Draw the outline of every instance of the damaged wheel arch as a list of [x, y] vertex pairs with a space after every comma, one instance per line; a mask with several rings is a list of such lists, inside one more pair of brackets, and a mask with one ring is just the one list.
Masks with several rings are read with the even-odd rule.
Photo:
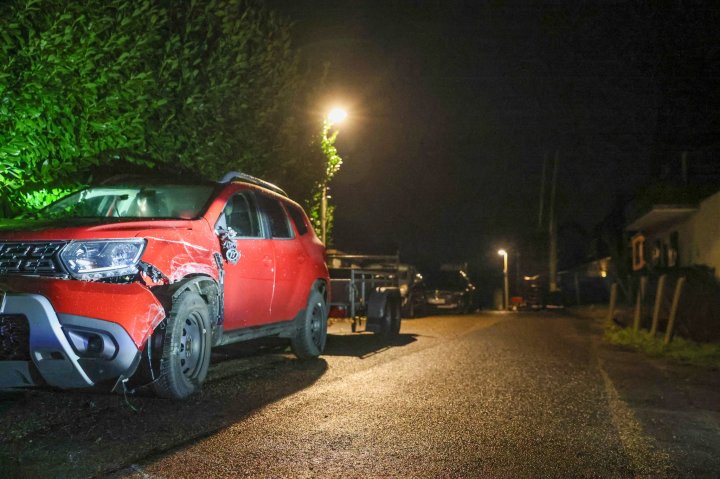
[[207, 306], [208, 318], [208, 325], [210, 329], [211, 346], [217, 345], [222, 335], [222, 307], [221, 289], [217, 282], [209, 276], [199, 275], [186, 278], [178, 282], [168, 285], [160, 285], [151, 289], [163, 306], [167, 313], [165, 319], [159, 324], [147, 339], [142, 357], [142, 361], [133, 380], [134, 387], [140, 387], [153, 383], [158, 380], [161, 374], [161, 359], [166, 338], [168, 322], [168, 318], [173, 309], [174, 305], [179, 303], [184, 295], [191, 294], [199, 296]]

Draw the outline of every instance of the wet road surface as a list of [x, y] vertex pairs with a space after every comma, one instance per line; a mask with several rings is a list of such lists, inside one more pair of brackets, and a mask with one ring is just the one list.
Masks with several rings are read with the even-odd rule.
[[683, 473], [645, 432], [632, 410], [620, 397], [605, 368], [590, 324], [568, 317], [542, 313], [519, 315], [478, 315], [435, 317], [404, 321], [401, 339], [392, 347], [379, 349], [373, 336], [350, 334], [342, 324], [334, 326], [326, 357], [327, 369], [312, 385], [256, 411], [248, 417], [211, 436], [127, 471], [125, 477], [586, 477], [672, 477]]
[[[26, 449], [12, 441], [7, 443], [25, 455], [16, 463], [5, 457], [16, 477], [108, 477], [118, 478], [313, 477], [712, 477], [720, 468], [720, 405], [710, 402], [689, 404], [686, 390], [661, 386], [664, 379], [682, 381], [689, 371], [649, 366], [634, 353], [614, 350], [601, 343], [598, 323], [561, 314], [541, 313], [509, 314], [487, 313], [461, 316], [437, 316], [403, 321], [400, 339], [387, 346], [370, 334], [352, 334], [348, 323], [333, 324], [326, 354], [319, 360], [303, 363], [277, 351], [238, 359], [232, 351], [216, 353], [208, 383], [202, 395], [182, 404], [153, 398], [130, 398], [138, 412], [125, 408], [117, 397], [52, 393], [57, 400], [72, 399], [70, 406], [82, 409], [89, 397], [102, 412], [94, 414], [92, 434], [67, 426], [70, 441], [59, 447], [51, 429], [27, 435], [36, 442]], [[704, 371], [693, 384], [715, 390], [717, 373]], [[52, 467], [62, 457], [75, 461], [76, 467]], [[29, 401], [48, 401], [46, 392], [31, 395]], [[55, 419], [61, 430], [68, 419]]]

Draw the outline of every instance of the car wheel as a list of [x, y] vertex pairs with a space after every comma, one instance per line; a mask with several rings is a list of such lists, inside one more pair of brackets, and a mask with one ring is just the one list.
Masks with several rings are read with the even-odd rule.
[[457, 308], [456, 307], [455, 313], [458, 314], [462, 315], [467, 314], [468, 310], [468, 307], [465, 300], [460, 300], [460, 301]]
[[172, 308], [168, 317], [163, 340], [160, 364], [160, 377], [153, 385], [157, 396], [173, 399], [183, 399], [198, 391], [206, 377], [210, 361], [211, 339], [211, 332], [208, 307], [204, 300], [196, 293], [191, 291], [184, 291], [173, 303]]
[[318, 357], [323, 351], [325, 347], [327, 336], [327, 309], [324, 297], [319, 291], [312, 289], [305, 312], [301, 318], [295, 334], [291, 339], [291, 348], [294, 354], [300, 359], [308, 359]]

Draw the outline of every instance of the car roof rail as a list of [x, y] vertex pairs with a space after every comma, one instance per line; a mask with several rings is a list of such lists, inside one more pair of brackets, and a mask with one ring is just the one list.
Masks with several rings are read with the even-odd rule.
[[232, 171], [225, 174], [219, 182], [222, 183], [228, 183], [236, 179], [259, 186], [263, 187], [283, 196], [288, 197], [288, 194], [281, 188], [274, 184], [242, 172]]

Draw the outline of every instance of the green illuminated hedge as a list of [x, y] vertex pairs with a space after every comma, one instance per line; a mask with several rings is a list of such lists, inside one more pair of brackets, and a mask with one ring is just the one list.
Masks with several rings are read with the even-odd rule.
[[316, 82], [298, 67], [297, 53], [291, 48], [288, 22], [247, 0], [173, 1], [127, 0], [10, 0], [0, 5], [0, 215], [39, 207], [69, 188], [87, 182], [91, 176], [132, 166], [216, 178], [230, 169], [243, 170], [279, 182], [295, 194], [307, 195], [322, 173], [322, 154], [311, 151], [312, 124], [302, 117]]

